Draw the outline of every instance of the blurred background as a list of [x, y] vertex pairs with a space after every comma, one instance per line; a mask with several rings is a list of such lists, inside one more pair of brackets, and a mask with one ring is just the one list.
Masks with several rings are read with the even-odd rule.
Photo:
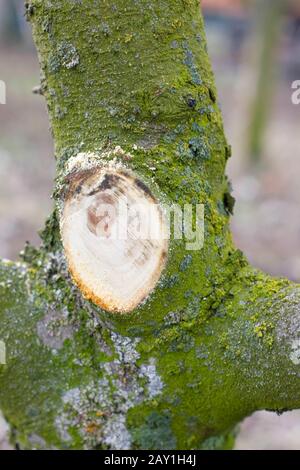
[[[233, 155], [227, 167], [237, 201], [232, 226], [236, 245], [243, 250], [254, 265], [274, 275], [285, 276], [300, 282], [300, 105], [292, 104], [292, 83], [300, 78], [300, 0], [202, 0], [206, 21], [209, 51], [216, 77], [227, 136], [233, 148]], [[24, 18], [22, 0], [0, 0], [0, 77], [7, 85], [6, 105], [0, 104], [0, 257], [16, 259], [26, 240], [34, 244], [40, 243], [37, 233], [53, 205], [50, 200], [54, 171], [52, 143], [44, 99], [32, 94], [32, 89], [39, 84], [39, 70], [30, 30]], [[237, 449], [300, 449], [300, 410], [279, 415], [268, 412], [259, 412], [248, 418], [241, 425], [236, 445]], [[10, 448], [5, 438], [6, 425], [0, 417], [0, 449]]]

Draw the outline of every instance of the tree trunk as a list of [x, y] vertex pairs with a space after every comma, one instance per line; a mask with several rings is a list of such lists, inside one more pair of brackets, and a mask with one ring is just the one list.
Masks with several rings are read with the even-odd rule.
[[254, 10], [253, 15], [255, 23], [258, 27], [254, 28], [252, 41], [253, 45], [253, 64], [257, 66], [257, 76], [253, 78], [256, 82], [253, 99], [251, 104], [249, 126], [249, 130], [247, 154], [254, 163], [260, 162], [264, 148], [264, 139], [269, 116], [271, 115], [270, 110], [273, 104], [273, 99], [277, 81], [276, 53], [279, 47], [282, 18], [285, 4], [285, 0], [256, 0], [254, 4]]
[[[54, 193], [56, 208], [46, 224], [40, 249], [27, 246], [22, 255], [22, 263], [0, 262], [0, 339], [6, 343], [7, 364], [0, 367], [0, 406], [12, 428], [12, 440], [22, 448], [173, 449], [227, 448], [234, 444], [231, 431], [241, 419], [258, 409], [284, 410], [300, 405], [299, 370], [299, 288], [288, 281], [273, 279], [251, 268], [240, 251], [233, 247], [229, 225], [233, 202], [224, 170], [230, 151], [224, 136], [221, 116], [216, 101], [216, 91], [207, 53], [202, 17], [197, 0], [122, 0], [52, 1], [32, 0], [26, 5], [40, 59], [42, 74], [42, 90], [47, 102], [53, 133], [57, 163], [57, 179]], [[164, 205], [204, 204], [204, 248], [191, 250], [185, 239], [170, 237], [165, 254], [161, 243], [149, 256], [159, 267], [158, 276], [151, 277], [141, 262], [144, 292], [135, 298], [127, 285], [120, 297], [121, 283], [115, 284], [114, 303], [107, 302], [109, 296], [92, 267], [97, 262], [102, 273], [101, 254], [105, 245], [92, 243], [87, 255], [82, 252], [87, 230], [98, 236], [98, 209], [93, 206], [87, 225], [72, 225], [70, 203], [82, 208], [84, 198], [111, 188], [118, 195], [115, 183], [108, 189], [102, 173], [123, 176], [122, 191], [158, 203], [158, 210]], [[80, 240], [80, 259], [76, 257], [76, 244]], [[78, 228], [78, 241], [72, 233], [72, 227]], [[116, 281], [113, 277], [107, 284], [108, 288]], [[120, 275], [119, 265], [113, 268]], [[136, 280], [138, 270], [131, 275]], [[68, 265], [75, 281], [70, 278]]]

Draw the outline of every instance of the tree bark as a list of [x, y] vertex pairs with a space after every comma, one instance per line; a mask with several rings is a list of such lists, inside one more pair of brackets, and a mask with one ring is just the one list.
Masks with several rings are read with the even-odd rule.
[[[250, 267], [241, 252], [234, 248], [230, 233], [229, 220], [233, 202], [224, 172], [230, 149], [225, 138], [206, 46], [202, 15], [197, 0], [123, 0], [51, 1], [31, 0], [26, 5], [41, 63], [43, 93], [47, 102], [53, 133], [57, 163], [57, 178], [54, 192], [56, 207], [46, 224], [39, 250], [27, 245], [22, 255], [22, 263], [0, 262], [0, 339], [6, 342], [7, 364], [0, 367], [0, 406], [11, 426], [12, 440], [22, 448], [117, 449], [175, 449], [230, 448], [233, 444], [232, 430], [241, 419], [258, 409], [286, 410], [300, 405], [299, 380], [300, 344], [299, 333], [299, 287], [286, 280], [273, 279]], [[105, 310], [85, 298], [70, 278], [60, 233], [61, 220], [70, 186], [70, 166], [77, 162], [76, 176], [87, 165], [105, 167], [116, 163], [134, 175], [155, 194], [159, 203], [205, 204], [205, 240], [202, 250], [187, 251], [185, 240], [170, 240], [165, 268], [154, 289], [144, 302], [122, 315]]]

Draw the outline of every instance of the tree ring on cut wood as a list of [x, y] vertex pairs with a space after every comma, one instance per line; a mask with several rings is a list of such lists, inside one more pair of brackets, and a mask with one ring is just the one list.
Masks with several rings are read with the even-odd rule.
[[109, 167], [97, 167], [72, 173], [68, 177], [68, 190], [65, 199], [61, 223], [61, 234], [69, 269], [75, 282], [85, 297], [107, 311], [125, 313], [134, 310], [149, 294], [153, 290], [159, 279], [166, 262], [168, 247], [167, 229], [162, 209], [146, 184], [136, 176], [124, 169]]

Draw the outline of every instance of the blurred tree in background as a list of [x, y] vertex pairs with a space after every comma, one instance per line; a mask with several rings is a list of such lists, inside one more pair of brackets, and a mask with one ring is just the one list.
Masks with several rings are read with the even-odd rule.
[[0, 37], [2, 42], [7, 43], [19, 41], [23, 41], [28, 42], [28, 29], [25, 22], [23, 1], [17, 0], [1, 0], [0, 5]]
[[261, 158], [263, 148], [265, 132], [270, 114], [269, 111], [272, 105], [274, 89], [277, 81], [278, 61], [278, 56], [277, 51], [282, 30], [281, 25], [285, 8], [287, 5], [287, 0], [254, 0], [252, 3], [252, 31], [251, 46], [253, 52], [250, 57], [251, 67], [256, 75], [255, 80], [255, 91], [250, 108], [249, 121], [249, 133], [247, 145], [247, 153], [251, 159], [258, 162]]
[[[226, 33], [231, 39], [231, 47], [232, 65], [244, 65], [248, 72], [241, 79], [247, 82], [241, 89], [245, 92], [239, 94], [239, 102], [244, 111], [243, 115], [244, 125], [244, 143], [242, 151], [244, 159], [254, 168], [261, 160], [265, 143], [265, 136], [275, 97], [276, 90], [282, 69], [286, 77], [292, 81], [299, 77], [300, 71], [300, 65], [296, 58], [300, 56], [300, 5], [298, 0], [202, 0], [208, 19], [218, 23], [220, 30], [226, 23]], [[282, 64], [282, 50], [286, 47], [287, 60]]]

